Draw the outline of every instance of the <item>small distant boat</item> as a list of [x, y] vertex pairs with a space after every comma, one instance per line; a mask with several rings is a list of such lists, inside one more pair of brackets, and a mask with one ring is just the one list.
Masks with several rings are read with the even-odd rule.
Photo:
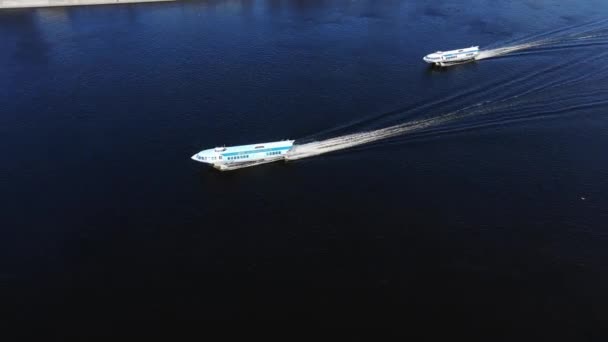
[[433, 64], [439, 66], [447, 66], [457, 64], [474, 60], [477, 55], [479, 55], [479, 46], [474, 46], [468, 48], [452, 50], [448, 51], [439, 51], [426, 55], [423, 59], [426, 63]]
[[294, 140], [283, 140], [283, 141], [228, 147], [218, 147], [201, 151], [190, 158], [196, 161], [212, 165], [215, 168], [221, 170], [230, 170], [272, 162], [286, 159], [285, 155], [293, 146]]

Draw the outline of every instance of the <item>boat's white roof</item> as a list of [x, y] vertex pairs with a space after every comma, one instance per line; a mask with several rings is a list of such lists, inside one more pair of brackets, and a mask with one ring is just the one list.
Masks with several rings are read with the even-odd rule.
[[435, 53], [439, 54], [443, 54], [460, 53], [465, 52], [474, 51], [479, 49], [479, 46], [474, 46], [466, 48], [458, 49], [457, 49], [446, 51], [438, 51]]
[[216, 147], [214, 150], [219, 153], [229, 153], [249, 151], [254, 151], [257, 149], [264, 149], [280, 147], [292, 147], [294, 140], [284, 140], [282, 141], [270, 142], [247, 145], [243, 145], [226, 147]]

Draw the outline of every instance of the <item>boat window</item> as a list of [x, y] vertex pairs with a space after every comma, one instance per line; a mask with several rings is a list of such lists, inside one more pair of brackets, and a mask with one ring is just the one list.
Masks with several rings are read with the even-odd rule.
[[263, 145], [262, 145], [258, 146], [256, 146], [255, 149], [265, 148], [264, 147]]

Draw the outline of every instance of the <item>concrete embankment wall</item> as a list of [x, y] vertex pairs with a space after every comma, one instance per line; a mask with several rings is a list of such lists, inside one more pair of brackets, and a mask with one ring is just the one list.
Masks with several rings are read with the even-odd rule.
[[7, 8], [19, 8], [42, 7], [67, 6], [93, 5], [108, 4], [137, 3], [169, 1], [177, 1], [175, 0], [0, 0], [0, 9]]

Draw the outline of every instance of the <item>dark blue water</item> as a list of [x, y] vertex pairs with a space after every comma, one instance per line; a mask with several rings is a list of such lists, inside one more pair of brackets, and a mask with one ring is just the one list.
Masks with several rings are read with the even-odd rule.
[[[158, 328], [178, 325], [173, 334], [205, 335], [200, 322], [212, 320], [313, 320], [329, 326], [383, 325], [383, 333], [468, 334], [507, 340], [565, 338], [572, 340], [601, 339], [608, 319], [608, 65], [607, 2], [603, 1], [305, 1], [217, 1], [0, 11], [0, 278], [3, 321], [22, 328], [20, 335], [115, 337], [128, 333], [154, 337]], [[385, 139], [292, 162], [221, 173], [189, 160], [193, 153], [218, 145], [235, 145], [292, 138], [305, 143], [417, 121], [434, 120], [432, 125]], [[426, 53], [478, 44], [487, 49], [545, 40], [548, 44], [446, 69], [429, 68], [421, 59]]]

